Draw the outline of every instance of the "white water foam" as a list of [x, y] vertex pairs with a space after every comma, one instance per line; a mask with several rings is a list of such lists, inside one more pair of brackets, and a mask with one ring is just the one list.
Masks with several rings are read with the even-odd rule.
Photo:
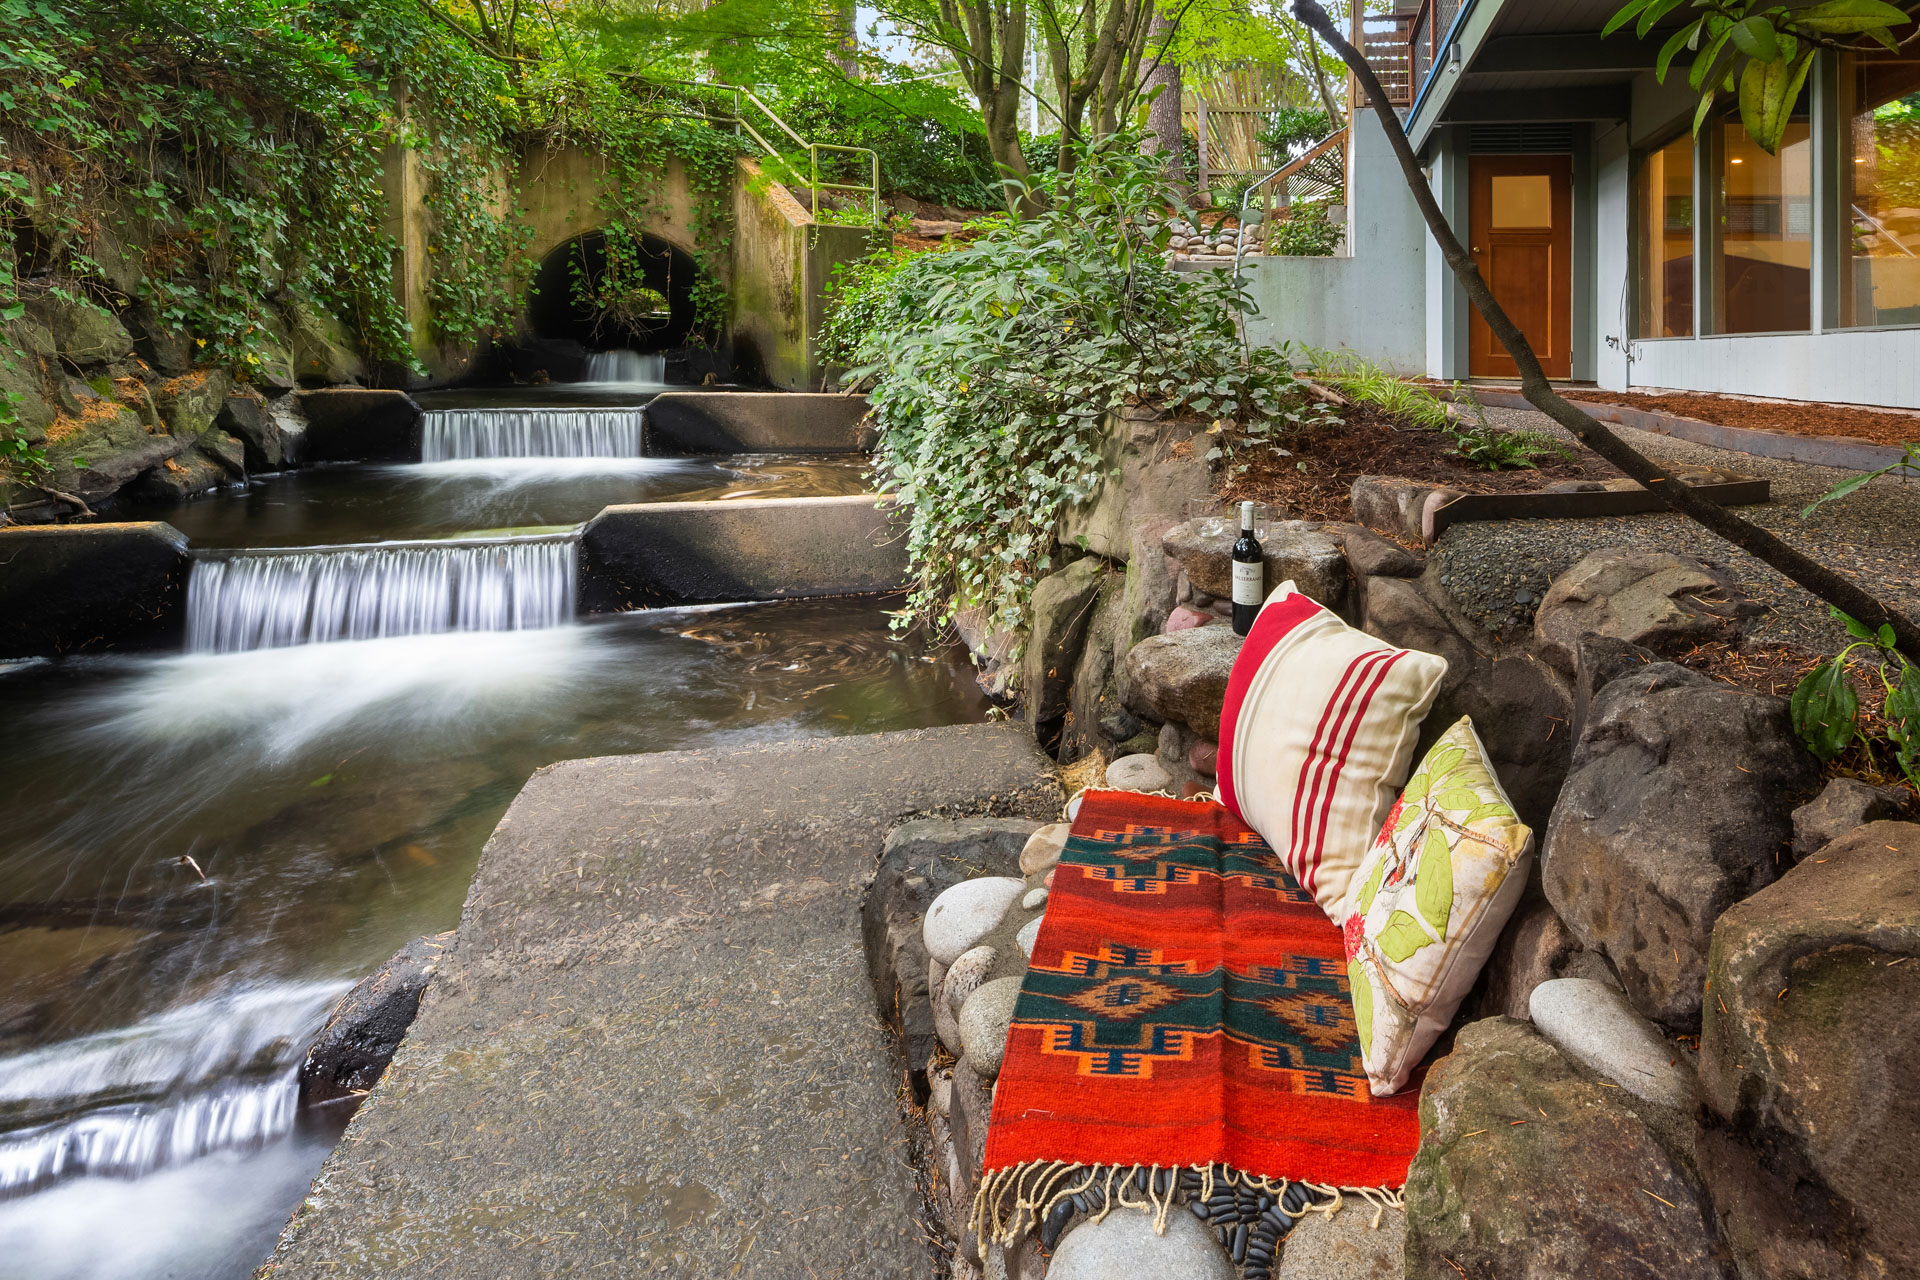
[[281, 983], [247, 987], [157, 1015], [133, 1026], [88, 1035], [0, 1060], [0, 1109], [26, 1128], [0, 1134], [0, 1197], [19, 1195], [64, 1177], [86, 1174], [136, 1176], [223, 1150], [246, 1150], [292, 1131], [297, 1108], [299, 1063], [345, 982]]
[[328, 642], [462, 631], [497, 631], [554, 627], [573, 620], [577, 587], [577, 542], [571, 537], [489, 539], [246, 552], [196, 560], [190, 572], [187, 610], [189, 651], [221, 653]]
[[659, 353], [642, 354], [631, 350], [618, 350], [590, 354], [587, 366], [587, 382], [650, 386], [664, 385], [664, 355]]
[[639, 458], [644, 450], [644, 409], [635, 408], [528, 408], [520, 409], [450, 409], [429, 411], [423, 415], [422, 461], [430, 463], [475, 459], [524, 458]]

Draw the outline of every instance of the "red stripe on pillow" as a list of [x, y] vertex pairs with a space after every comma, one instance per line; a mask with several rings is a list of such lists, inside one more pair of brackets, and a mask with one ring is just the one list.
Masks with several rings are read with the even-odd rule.
[[1405, 654], [1404, 649], [1386, 652], [1385, 661], [1376, 663], [1371, 669], [1372, 678], [1348, 725], [1345, 740], [1341, 743], [1325, 793], [1312, 855], [1312, 869], [1309, 879], [1316, 878], [1323, 855], [1328, 816], [1341, 771], [1360, 727], [1364, 722], [1374, 696], [1385, 680], [1390, 670]]
[[[1314, 839], [1315, 823], [1323, 824], [1339, 777], [1342, 752], [1337, 746], [1358, 701], [1364, 714], [1365, 701], [1361, 693], [1384, 651], [1372, 649], [1351, 659], [1328, 703], [1328, 711], [1334, 713], [1330, 724], [1325, 714], [1302, 764], [1302, 783], [1296, 789], [1290, 845], [1286, 857], [1298, 880], [1311, 892], [1317, 891], [1315, 880], [1319, 863], [1318, 852], [1324, 841]], [[1307, 770], [1312, 769], [1311, 785], [1306, 784]]]
[[1263, 607], [1233, 664], [1223, 706], [1216, 767], [1217, 786], [1220, 802], [1244, 824], [1233, 793], [1233, 763], [1232, 748], [1239, 712], [1251, 682], [1277, 644], [1299, 625], [1323, 612], [1323, 607], [1298, 592]]

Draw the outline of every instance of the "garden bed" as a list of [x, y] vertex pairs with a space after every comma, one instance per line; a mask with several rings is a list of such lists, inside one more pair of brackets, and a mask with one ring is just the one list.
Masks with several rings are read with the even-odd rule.
[[1563, 398], [1576, 402], [1613, 405], [1689, 418], [1721, 426], [1775, 431], [1810, 437], [1842, 437], [1895, 446], [1920, 438], [1920, 415], [1896, 410], [1883, 410], [1836, 404], [1753, 400], [1727, 396], [1691, 393], [1654, 394], [1625, 391], [1567, 391]]
[[1565, 481], [1607, 481], [1622, 474], [1598, 457], [1576, 451], [1574, 459], [1551, 454], [1537, 458], [1535, 467], [1491, 472], [1455, 454], [1452, 439], [1438, 431], [1401, 425], [1372, 409], [1355, 405], [1340, 409], [1345, 422], [1310, 425], [1283, 439], [1286, 454], [1262, 446], [1241, 453], [1247, 469], [1226, 477], [1219, 494], [1226, 501], [1256, 500], [1289, 518], [1334, 521], [1350, 520], [1352, 482], [1362, 475], [1382, 475], [1453, 488], [1465, 493], [1528, 493]]

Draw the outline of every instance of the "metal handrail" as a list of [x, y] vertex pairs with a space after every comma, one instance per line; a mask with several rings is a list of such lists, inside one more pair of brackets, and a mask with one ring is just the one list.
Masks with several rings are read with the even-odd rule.
[[[859, 192], [868, 195], [871, 215], [878, 222], [880, 215], [880, 172], [877, 152], [869, 148], [836, 144], [810, 142], [803, 138], [751, 89], [741, 86], [713, 83], [673, 81], [691, 88], [732, 94], [733, 110], [731, 117], [721, 118], [718, 122], [734, 124], [736, 135], [744, 134], [770, 156], [781, 157], [783, 153], [747, 119], [742, 104], [750, 104], [758, 109], [777, 131], [808, 152], [811, 168], [809, 186], [811, 215], [817, 220], [820, 212], [820, 193], [824, 191]], [[821, 181], [821, 155], [823, 151], [867, 156], [872, 180], [866, 184], [847, 184]]]

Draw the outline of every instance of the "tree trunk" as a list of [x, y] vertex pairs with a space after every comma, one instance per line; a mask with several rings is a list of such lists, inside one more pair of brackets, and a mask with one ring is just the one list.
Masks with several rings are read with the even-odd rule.
[[1148, 93], [1158, 91], [1148, 110], [1148, 145], [1159, 153], [1167, 180], [1185, 196], [1190, 197], [1190, 186], [1186, 172], [1181, 109], [1183, 90], [1181, 65], [1170, 55], [1169, 45], [1175, 29], [1157, 9], [1149, 38], [1150, 68], [1145, 83]]
[[1810, 593], [1872, 629], [1891, 626], [1899, 650], [1909, 661], [1920, 660], [1920, 627], [1909, 617], [1772, 534], [1700, 495], [1553, 390], [1526, 338], [1505, 312], [1441, 212], [1398, 117], [1368, 62], [1342, 35], [1317, 0], [1292, 0], [1292, 14], [1323, 38], [1354, 74], [1389, 140], [1419, 210], [1451, 271], [1520, 371], [1522, 393], [1530, 403], [1574, 434], [1582, 444], [1657, 495], [1665, 504], [1761, 560]]

